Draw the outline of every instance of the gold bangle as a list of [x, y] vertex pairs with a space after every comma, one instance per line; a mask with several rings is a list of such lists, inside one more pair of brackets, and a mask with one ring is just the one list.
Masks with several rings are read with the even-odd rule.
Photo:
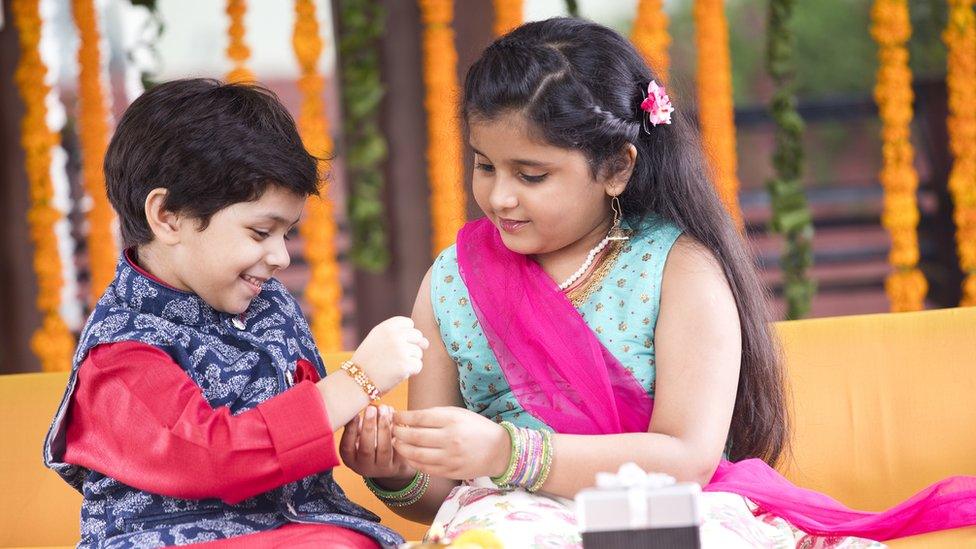
[[378, 389], [363, 369], [351, 360], [349, 360], [341, 364], [340, 369], [348, 374], [362, 389], [371, 401], [376, 401], [380, 399], [380, 394]]

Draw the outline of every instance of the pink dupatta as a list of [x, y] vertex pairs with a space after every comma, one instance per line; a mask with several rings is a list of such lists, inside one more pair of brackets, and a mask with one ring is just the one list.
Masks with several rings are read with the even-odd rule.
[[[466, 224], [458, 234], [457, 251], [460, 274], [471, 297], [473, 309], [517, 401], [530, 413], [559, 433], [604, 434], [647, 431], [654, 402], [628, 370], [603, 345], [552, 279], [530, 258], [506, 249], [496, 228], [486, 218]], [[781, 517], [808, 533], [822, 535], [846, 535], [883, 540], [976, 524], [976, 477], [952, 477], [928, 487], [901, 504], [881, 513], [854, 511], [827, 496], [795, 486], [761, 460], [751, 459], [733, 463], [723, 460], [705, 490], [736, 493], [752, 500], [761, 510]]]

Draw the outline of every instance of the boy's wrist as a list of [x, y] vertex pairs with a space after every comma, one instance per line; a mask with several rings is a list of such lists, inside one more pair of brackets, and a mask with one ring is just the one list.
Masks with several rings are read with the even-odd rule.
[[337, 372], [318, 381], [316, 385], [323, 400], [331, 426], [333, 432], [335, 432], [363, 410], [370, 402], [368, 397], [354, 380], [343, 373]]

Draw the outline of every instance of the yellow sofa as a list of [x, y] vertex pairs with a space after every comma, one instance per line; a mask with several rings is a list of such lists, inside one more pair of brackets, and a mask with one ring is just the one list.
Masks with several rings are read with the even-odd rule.
[[[867, 510], [879, 510], [904, 499], [927, 484], [952, 474], [976, 474], [976, 308], [807, 320], [776, 324], [783, 345], [792, 392], [794, 431], [793, 452], [780, 467], [794, 482], [829, 494], [851, 506]], [[66, 373], [0, 376], [0, 487], [0, 547], [38, 547], [71, 545], [78, 540], [79, 496], [41, 464], [41, 443], [52, 415], [62, 395]], [[335, 475], [352, 499], [369, 507], [408, 538], [420, 538], [424, 526], [398, 518], [379, 503], [349, 469], [338, 468]], [[976, 547], [976, 527], [892, 541], [892, 547]], [[405, 407], [405, 390], [400, 389], [384, 399], [399, 408]], [[336, 368], [345, 355], [339, 354], [325, 357], [330, 368]]]

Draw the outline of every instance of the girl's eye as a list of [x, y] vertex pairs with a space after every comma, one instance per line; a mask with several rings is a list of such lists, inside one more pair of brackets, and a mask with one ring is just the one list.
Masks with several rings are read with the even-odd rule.
[[476, 163], [475, 168], [486, 173], [493, 173], [495, 169], [493, 165], [484, 163]]
[[525, 181], [529, 183], [539, 183], [543, 181], [548, 175], [548, 173], [539, 175], [528, 175], [523, 173], [519, 173], [520, 177]]
[[261, 240], [268, 238], [270, 235], [270, 233], [256, 229], [251, 229], [254, 234], [257, 235], [258, 239]]
[[290, 240], [295, 236], [296, 236], [298, 231], [297, 227], [292, 227], [285, 233], [284, 238], [286, 240]]

